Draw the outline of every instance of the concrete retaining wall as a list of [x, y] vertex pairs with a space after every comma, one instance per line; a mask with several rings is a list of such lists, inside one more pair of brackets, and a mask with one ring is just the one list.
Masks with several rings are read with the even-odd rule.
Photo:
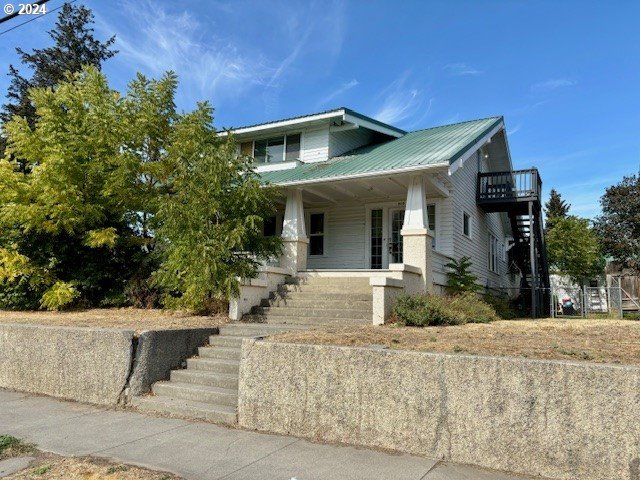
[[218, 333], [218, 328], [193, 328], [189, 329], [144, 331], [138, 336], [133, 371], [129, 383], [128, 394], [135, 396], [149, 392], [153, 383], [160, 380], [167, 380], [172, 369], [180, 368], [185, 359], [195, 355], [198, 347], [207, 344], [210, 336]]
[[115, 404], [119, 401], [131, 369], [133, 331], [83, 328], [52, 327], [33, 325], [0, 324], [0, 387], [41, 394], [97, 404]]
[[133, 331], [127, 330], [61, 327], [15, 324], [0, 324], [0, 388], [4, 388], [53, 396], [78, 401], [103, 405], [114, 405], [128, 401], [131, 395], [141, 395], [148, 392], [155, 381], [169, 379], [170, 369], [179, 368], [185, 359], [195, 354], [198, 347], [206, 344], [209, 336], [218, 333], [218, 328], [145, 331], [135, 338]]
[[245, 340], [243, 344], [239, 392], [239, 424], [245, 428], [300, 436], [327, 441], [386, 448], [495, 469], [561, 479], [600, 480], [640, 480], [640, 368], [586, 363], [438, 354], [342, 347], [283, 344], [265, 341]]

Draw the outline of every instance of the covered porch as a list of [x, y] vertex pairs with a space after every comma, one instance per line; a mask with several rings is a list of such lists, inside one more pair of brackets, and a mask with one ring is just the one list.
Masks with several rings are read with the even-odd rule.
[[[265, 223], [265, 235], [281, 235], [284, 243], [282, 255], [265, 266], [258, 279], [253, 279], [247, 287], [255, 291], [248, 303], [255, 303], [269, 295], [285, 282], [285, 277], [294, 277], [302, 282], [330, 277], [345, 279], [368, 279], [373, 302], [373, 324], [381, 324], [388, 318], [396, 298], [404, 292], [411, 293], [428, 292], [442, 288], [444, 281], [443, 267], [449, 258], [435, 247], [447, 248], [447, 237], [438, 233], [438, 228], [445, 228], [451, 187], [446, 167], [436, 166], [419, 171], [405, 172], [391, 175], [309, 182], [286, 186], [282, 190], [281, 207], [276, 215]], [[233, 317], [239, 319], [241, 312], [237, 311]]]

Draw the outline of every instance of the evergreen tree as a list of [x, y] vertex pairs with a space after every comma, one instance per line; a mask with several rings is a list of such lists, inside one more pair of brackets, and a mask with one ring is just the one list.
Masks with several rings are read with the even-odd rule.
[[475, 292], [480, 288], [476, 283], [477, 277], [470, 272], [472, 263], [470, 257], [464, 256], [458, 260], [453, 259], [445, 265], [445, 266], [451, 270], [447, 273], [447, 292], [453, 295], [461, 294], [467, 292]]
[[[4, 104], [0, 110], [0, 121], [4, 124], [14, 116], [25, 117], [30, 128], [34, 128], [36, 117], [35, 108], [29, 97], [29, 89], [36, 87], [54, 87], [61, 81], [65, 79], [68, 72], [75, 73], [80, 71], [84, 65], [93, 66], [99, 70], [103, 62], [118, 53], [110, 48], [115, 40], [115, 36], [103, 42], [94, 37], [93, 16], [90, 10], [83, 6], [76, 6], [66, 3], [60, 12], [55, 27], [48, 33], [55, 44], [47, 48], [35, 49], [29, 53], [18, 47], [16, 50], [23, 66], [32, 72], [31, 78], [26, 76], [17, 68], [10, 64], [8, 74], [11, 78], [7, 95], [8, 103]], [[3, 135], [0, 139], [0, 157], [3, 156], [6, 145], [6, 140]]]
[[546, 216], [545, 221], [545, 231], [548, 232], [553, 226], [554, 220], [560, 218], [566, 218], [571, 205], [562, 199], [561, 196], [555, 189], [551, 189], [549, 199], [545, 205], [545, 212]]

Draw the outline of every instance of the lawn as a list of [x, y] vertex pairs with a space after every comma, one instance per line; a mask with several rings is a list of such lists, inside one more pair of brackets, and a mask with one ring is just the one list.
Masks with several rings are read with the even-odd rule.
[[500, 321], [488, 324], [470, 324], [454, 326], [415, 328], [392, 325], [378, 327], [370, 326], [322, 327], [314, 330], [289, 332], [270, 337], [268, 341], [279, 341], [296, 343], [353, 346], [382, 345], [392, 349], [479, 355], [515, 356], [531, 358], [588, 361], [601, 363], [640, 364], [640, 322], [619, 320], [561, 320], [549, 319], [545, 320], [522, 320]]
[[61, 312], [33, 311], [26, 312], [22, 311], [6, 311], [0, 310], [0, 323], [13, 323], [58, 326], [89, 327], [108, 328], [133, 329], [137, 331], [156, 329], [170, 329], [208, 327], [219, 325], [228, 321], [227, 315], [207, 316], [191, 315], [187, 313], [166, 311], [156, 309], [114, 308], [112, 309], [94, 309], [77, 311]]
[[26, 469], [3, 478], [10, 480], [31, 480], [35, 479], [48, 480], [181, 480], [181, 478], [165, 472], [157, 472], [133, 466], [116, 463], [105, 459], [90, 457], [65, 457], [40, 451], [33, 445], [25, 443], [14, 437], [6, 435], [0, 435], [0, 460], [8, 458], [29, 456], [34, 458]]

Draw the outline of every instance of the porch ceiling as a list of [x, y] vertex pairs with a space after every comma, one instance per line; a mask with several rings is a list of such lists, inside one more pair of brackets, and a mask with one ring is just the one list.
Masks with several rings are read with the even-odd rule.
[[[345, 203], [369, 203], [377, 201], [405, 200], [411, 175], [403, 174], [359, 179], [354, 179], [313, 184], [301, 186], [304, 203], [310, 205], [323, 205]], [[446, 190], [451, 187], [445, 166], [442, 171], [433, 172], [425, 175], [425, 182], [427, 197], [444, 197]]]

